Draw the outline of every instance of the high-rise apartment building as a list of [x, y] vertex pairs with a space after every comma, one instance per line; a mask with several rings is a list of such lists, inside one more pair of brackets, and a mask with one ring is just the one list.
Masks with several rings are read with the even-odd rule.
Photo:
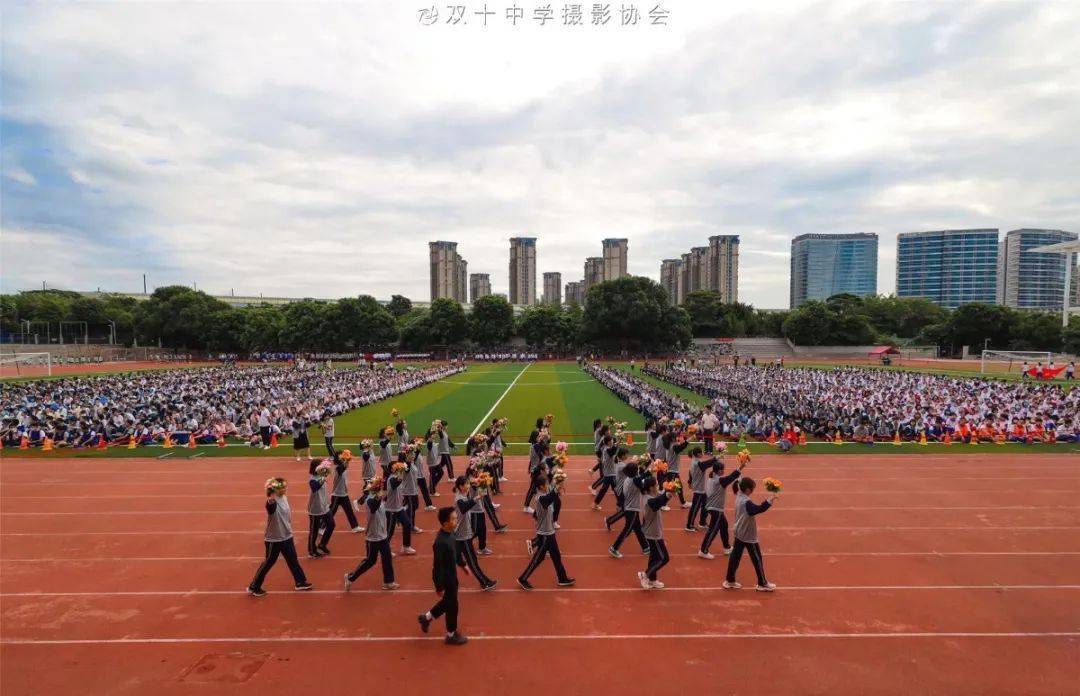
[[736, 302], [738, 298], [739, 256], [739, 246], [740, 240], [738, 235], [717, 235], [709, 237], [707, 270], [708, 276], [707, 289], [718, 292], [722, 302], [729, 303]]
[[603, 266], [602, 275], [603, 280], [613, 280], [627, 276], [628, 246], [628, 239], [619, 239], [609, 238], [602, 241]]
[[565, 284], [565, 291], [564, 302], [567, 304], [576, 304], [583, 307], [585, 303], [585, 290], [583, 281], [573, 281]]
[[462, 303], [467, 302], [467, 262], [457, 253], [457, 242], [441, 241], [429, 242], [430, 282], [430, 292], [431, 300], [442, 298], [450, 298]]
[[511, 304], [520, 305], [531, 305], [536, 303], [537, 290], [536, 283], [536, 238], [517, 237], [510, 240], [509, 277], [509, 296]]
[[491, 286], [489, 274], [474, 273], [469, 275], [470, 281], [470, 302], [474, 303], [479, 299], [486, 296], [491, 295]]
[[589, 288], [603, 281], [604, 258], [600, 257], [590, 257], [585, 259], [584, 270], [584, 288], [587, 293]]
[[682, 268], [683, 262], [679, 259], [666, 259], [661, 262], [660, 277], [660, 283], [667, 293], [670, 305], [677, 306], [682, 303]]
[[542, 302], [546, 304], [561, 305], [562, 301], [562, 290], [561, 273], [557, 272], [545, 272], [543, 275], [543, 287]]

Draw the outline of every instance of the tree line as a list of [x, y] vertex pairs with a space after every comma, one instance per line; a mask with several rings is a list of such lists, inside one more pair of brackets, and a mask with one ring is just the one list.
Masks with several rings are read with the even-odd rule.
[[305, 299], [282, 305], [259, 304], [237, 308], [184, 285], [157, 288], [145, 301], [118, 295], [87, 297], [75, 292], [47, 290], [0, 296], [0, 329], [6, 335], [23, 333], [27, 325], [45, 341], [46, 328], [55, 338], [62, 322], [86, 322], [93, 336], [108, 336], [108, 323], [113, 322], [118, 343], [237, 353], [264, 351], [343, 351], [398, 347], [408, 351], [426, 351], [434, 347], [497, 348], [518, 336], [533, 348], [566, 352], [586, 349], [661, 352], [686, 348], [694, 337], [785, 337], [800, 345], [934, 345], [945, 355], [956, 355], [965, 344], [977, 352], [985, 345], [995, 349], [1080, 352], [1080, 316], [1063, 329], [1057, 313], [1023, 311], [1000, 306], [974, 303], [950, 311], [922, 298], [838, 295], [823, 301], [810, 301], [791, 311], [763, 311], [744, 303], [723, 303], [718, 293], [703, 290], [689, 294], [681, 307], [671, 307], [662, 286], [644, 277], [629, 277], [593, 285], [583, 306], [532, 305], [517, 316], [505, 298], [493, 295], [476, 301], [468, 314], [460, 303], [445, 297], [419, 308], [404, 296], [394, 295], [386, 305], [367, 295], [328, 302]]

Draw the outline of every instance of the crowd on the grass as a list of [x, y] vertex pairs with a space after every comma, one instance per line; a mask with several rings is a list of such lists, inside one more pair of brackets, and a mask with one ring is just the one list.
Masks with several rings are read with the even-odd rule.
[[317, 363], [298, 363], [288, 366], [213, 367], [183, 370], [32, 381], [5, 384], [0, 399], [1, 439], [4, 447], [87, 447], [128, 444], [145, 445], [164, 442], [209, 444], [224, 442], [225, 438], [239, 438], [251, 444], [266, 447], [276, 435], [306, 433], [307, 427], [319, 424], [333, 433], [333, 417], [465, 370], [458, 364], [400, 371], [359, 369], [329, 370]]
[[[985, 379], [852, 367], [827, 369], [739, 366], [696, 367], [681, 362], [645, 366], [642, 373], [695, 391], [709, 398], [720, 423], [718, 435], [726, 437], [787, 438], [802, 436], [834, 440], [838, 437], [867, 443], [884, 440], [990, 442], [1080, 442], [1080, 389], [1065, 390], [1061, 385], [1040, 382]], [[657, 388], [638, 380], [629, 398], [653, 398]]]

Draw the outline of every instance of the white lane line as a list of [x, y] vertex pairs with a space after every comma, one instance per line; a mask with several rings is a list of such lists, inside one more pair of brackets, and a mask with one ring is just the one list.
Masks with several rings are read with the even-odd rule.
[[499, 398], [492, 406], [486, 414], [481, 418], [479, 422], [469, 435], [470, 438], [474, 435], [487, 424], [488, 420], [497, 407], [522, 376], [529, 368], [533, 363], [530, 362], [521, 370]]
[[[1052, 525], [1046, 526], [986, 525], [984, 526], [775, 526], [767, 528], [771, 532], [839, 531], [873, 532], [922, 531], [1039, 531], [1080, 530], [1080, 526], [1068, 526]], [[150, 536], [154, 537], [214, 535], [256, 535], [262, 533], [264, 527], [242, 530], [168, 530], [146, 531], [120, 531], [0, 532], [0, 537], [29, 537], [62, 536], [74, 537], [89, 536]], [[589, 528], [561, 528], [560, 533], [572, 532], [612, 534], [601, 528], [587, 527]], [[511, 535], [524, 533], [533, 536], [536, 531], [530, 529], [510, 529], [505, 533]], [[294, 528], [294, 538], [307, 534], [308, 528]]]
[[[873, 552], [781, 552], [769, 551], [770, 557], [922, 557], [937, 558], [960, 557], [1063, 557], [1080, 556], [1080, 551], [1051, 551], [1047, 552], [1031, 551], [968, 551], [946, 552], [933, 551], [917, 552], [895, 552], [891, 551]], [[194, 561], [247, 562], [264, 560], [264, 555], [253, 556], [193, 556], [109, 557], [69, 558], [49, 557], [0, 559], [0, 565], [7, 563], [36, 563], [135, 562], [185, 562]], [[484, 558], [485, 562], [503, 559], [523, 559], [532, 557], [524, 554], [497, 554]], [[573, 554], [563, 553], [562, 558], [589, 559], [611, 558], [609, 554]], [[697, 553], [671, 553], [670, 557], [697, 557]], [[631, 549], [625, 556], [631, 558], [639, 555]], [[424, 558], [427, 554], [421, 553], [417, 557]], [[718, 553], [717, 558], [723, 561]]]
[[[141, 471], [137, 473], [138, 480], [131, 480], [132, 472], [116, 472], [100, 472], [101, 473], [114, 473], [124, 476], [114, 481], [90, 482], [77, 479], [54, 479], [48, 478], [13, 481], [0, 481], [0, 486], [26, 485], [39, 488], [43, 486], [60, 484], [64, 485], [93, 486], [114, 486], [130, 483], [137, 483], [141, 485], [176, 485], [171, 481], [164, 481], [157, 483], [145, 480], [149, 477], [168, 476], [184, 477], [186, 486], [193, 473], [215, 473], [210, 471], [202, 472], [176, 471]], [[789, 477], [785, 475], [784, 482], [854, 482], [873, 483], [892, 481], [912, 481], [912, 477]], [[1041, 481], [1080, 481], [1080, 476], [1067, 477], [1034, 475], [1015, 477], [949, 477], [951, 481], [1030, 481], [1035, 476]], [[584, 474], [589, 469], [574, 469], [569, 472]], [[916, 487], [906, 492], [922, 494]], [[299, 463], [293, 461], [299, 476]], [[963, 492], [984, 492], [966, 490]], [[862, 491], [850, 491], [857, 494]], [[954, 488], [953, 495], [958, 495]], [[756, 468], [762, 470], [764, 465]], [[193, 485], [199, 483], [192, 480]]]
[[[785, 506], [776, 508], [778, 513], [786, 511], [815, 512], [862, 511], [894, 510], [914, 511], [918, 510], [961, 511], [981, 510], [996, 511], [1025, 511], [1030, 510], [1055, 511], [1078, 510], [1080, 506], [1051, 505], [1029, 506], [988, 506], [873, 506], [857, 507], [793, 507]], [[32, 517], [55, 516], [76, 516], [80, 517], [99, 516], [117, 516], [132, 515], [165, 516], [195, 514], [204, 515], [213, 515], [254, 514], [253, 509], [241, 510], [95, 510], [72, 512], [65, 511], [59, 512], [44, 511], [24, 512], [0, 512], [0, 516], [27, 516]], [[562, 508], [562, 512], [591, 512], [591, 508], [569, 508]]]
[[[661, 633], [639, 634], [544, 634], [490, 635], [469, 633], [469, 641], [573, 641], [665, 639], [669, 640], [764, 639], [904, 639], [1021, 638], [1080, 638], [1080, 632], [1068, 631], [1052, 632], [928, 632], [858, 633], [690, 633], [668, 634]], [[293, 642], [316, 643], [393, 643], [443, 641], [443, 636], [410, 635], [406, 636], [290, 636], [279, 636], [171, 638], [65, 639], [1, 639], [0, 645], [66, 646], [81, 645], [184, 644], [201, 643], [286, 643]]]
[[[1017, 585], [989, 584], [985, 585], [877, 585], [783, 586], [777, 589], [782, 592], [854, 591], [946, 591], [1017, 590], [1080, 590], [1080, 585], [1074, 584], [1046, 585]], [[0, 598], [112, 597], [137, 597], [232, 596], [243, 596], [246, 590], [192, 590], [171, 591], [105, 591], [0, 593]], [[564, 588], [554, 587], [547, 588], [537, 587], [529, 592], [549, 592], [575, 594], [590, 593], [642, 593], [641, 588], [632, 586], [614, 587], [575, 587]], [[353, 589], [347, 594], [432, 594], [431, 587], [411, 589], [400, 588], [391, 592], [379, 589]], [[695, 586], [679, 587], [668, 585], [663, 592], [726, 592], [722, 586]], [[522, 594], [523, 590], [516, 588], [497, 589], [485, 591], [478, 588], [458, 589], [460, 593], [479, 594]], [[329, 590], [311, 590], [301, 593], [292, 591], [281, 594], [304, 595], [347, 595], [342, 589]]]
[[[0, 501], [9, 502], [13, 501], [84, 500], [171, 499], [230, 499], [235, 500], [239, 497], [250, 497], [250, 487], [245, 487], [232, 493], [224, 494], [209, 493], [201, 494], [150, 494], [128, 495], [32, 496], [0, 496]], [[858, 491], [857, 495], [861, 498], [870, 495], [892, 495], [909, 497], [916, 493], [920, 498], [935, 494], [957, 496], [954, 491], [879, 490], [869, 491]], [[800, 491], [785, 491], [782, 496], [787, 500], [793, 496], [820, 496], [828, 494], [852, 494], [851, 488], [830, 490]], [[1000, 495], [1015, 498], [1015, 492], [997, 489], [988, 489], [979, 491], [968, 490], [964, 494], [967, 498], [974, 494]], [[1055, 493], [1064, 496], [1074, 496], [1072, 492], [1058, 488], [1051, 489], [1027, 489], [1024, 493]], [[594, 498], [596, 494], [568, 492], [561, 497], [578, 496]], [[507, 496], [523, 495], [523, 491], [511, 491]], [[901, 506], [905, 509], [929, 509], [917, 506]], [[823, 506], [819, 509], [837, 509]], [[1041, 508], [1046, 506], [1031, 506], [1035, 508]], [[214, 490], [222, 490], [219, 485]]]

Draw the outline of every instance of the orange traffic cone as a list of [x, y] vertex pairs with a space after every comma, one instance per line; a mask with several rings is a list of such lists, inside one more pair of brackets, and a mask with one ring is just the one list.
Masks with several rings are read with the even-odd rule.
[[162, 447], [166, 449], [176, 447], [171, 437], [171, 433], [167, 433], [163, 442]]
[[919, 441], [918, 439], [918, 444], [922, 446], [927, 446], [928, 442], [925, 429], [920, 434]]
[[970, 437], [969, 445], [973, 446], [977, 446], [978, 444], [978, 436], [977, 434], [973, 432]]
[[278, 442], [277, 434], [275, 433], [271, 435], [270, 447], [277, 447], [279, 443]]
[[53, 439], [46, 437], [44, 440], [42, 451], [47, 452], [53, 450]]
[[108, 448], [108, 443], [106, 438], [103, 434], [98, 436], [98, 442], [95, 448], [103, 450]]
[[843, 444], [843, 439], [839, 430], [837, 430], [832, 444], [839, 445]]
[[775, 433], [775, 431], [771, 431], [766, 441], [769, 444], [776, 444], [777, 440]]
[[196, 448], [196, 439], [194, 433], [190, 433], [188, 443], [188, 448]]
[[129, 440], [127, 447], [127, 449], [131, 450], [136, 449], [137, 445], [137, 441], [135, 437], [133, 435]]
[[20, 438], [19, 450], [29, 450], [29, 440], [25, 435]]
[[893, 441], [893, 445], [895, 446], [899, 446], [902, 444], [899, 433], [898, 431], [895, 431]]
[[947, 446], [952, 444], [952, 440], [951, 435], [948, 431], [945, 431], [943, 439], [943, 443]]
[[994, 439], [995, 444], [1000, 445], [1005, 444], [1006, 440], [1004, 434], [999, 432]]
[[798, 444], [801, 445], [805, 446], [807, 443], [805, 432], [801, 431], [800, 432], [798, 438]]
[[217, 440], [217, 445], [220, 447], [226, 447], [226, 441], [223, 435], [219, 435], [218, 439]]
[[627, 434], [626, 442], [627, 446], [633, 446], [634, 442], [633, 435], [631, 434]]

